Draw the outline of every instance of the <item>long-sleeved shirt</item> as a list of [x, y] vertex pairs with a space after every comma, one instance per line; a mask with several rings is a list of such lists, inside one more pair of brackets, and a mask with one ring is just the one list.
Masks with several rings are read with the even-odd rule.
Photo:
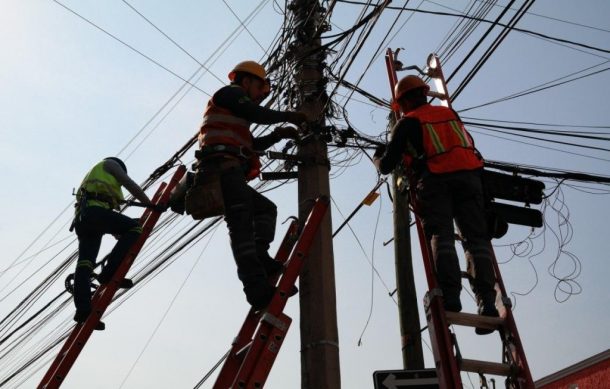
[[[422, 155], [424, 150], [423, 145], [423, 137], [419, 120], [412, 118], [402, 118], [396, 123], [391, 132], [391, 139], [387, 146], [383, 155], [379, 158], [378, 167], [381, 174], [389, 174], [397, 165], [402, 160], [403, 154], [408, 153], [415, 157]], [[416, 162], [414, 169], [418, 167]]]
[[[265, 124], [273, 124], [288, 121], [290, 113], [288, 112], [274, 110], [260, 106], [251, 100], [242, 88], [234, 85], [230, 86], [226, 86], [218, 90], [212, 97], [213, 103], [220, 107], [228, 109], [235, 115], [252, 123]], [[270, 147], [282, 139], [273, 134], [263, 136], [254, 138], [253, 147], [254, 150], [263, 151]]]
[[137, 199], [141, 202], [145, 204], [150, 204], [151, 202], [149, 198], [136, 182], [134, 182], [121, 167], [119, 163], [111, 159], [105, 159], [103, 167], [106, 172], [110, 174]]

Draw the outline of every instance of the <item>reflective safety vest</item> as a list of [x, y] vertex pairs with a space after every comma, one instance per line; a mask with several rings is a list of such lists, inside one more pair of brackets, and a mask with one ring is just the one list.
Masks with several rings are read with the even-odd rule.
[[244, 150], [244, 154], [249, 156], [248, 165], [248, 171], [245, 176], [249, 180], [257, 177], [260, 172], [261, 164], [258, 155], [255, 154], [253, 148], [253, 137], [250, 131], [250, 122], [235, 115], [229, 110], [218, 106], [210, 99], [204, 112], [203, 121], [198, 138], [200, 147], [216, 145], [228, 145], [240, 147]]
[[[465, 170], [474, 170], [483, 167], [483, 160], [475, 151], [474, 143], [472, 138], [465, 128], [462, 122], [452, 110], [443, 106], [436, 106], [425, 104], [410, 112], [404, 116], [418, 119], [421, 125], [425, 161], [429, 171], [433, 173], [447, 173]], [[404, 161], [409, 164], [408, 157]]]
[[83, 180], [77, 192], [77, 201], [84, 195], [87, 201], [86, 205], [102, 207], [108, 209], [119, 209], [120, 204], [124, 199], [120, 184], [114, 176], [104, 170], [103, 166], [106, 161], [101, 161], [92, 168]]

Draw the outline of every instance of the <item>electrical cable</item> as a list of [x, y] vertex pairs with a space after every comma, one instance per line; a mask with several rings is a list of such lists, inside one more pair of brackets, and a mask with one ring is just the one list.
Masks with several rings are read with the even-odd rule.
[[106, 30], [94, 23], [90, 20], [81, 15], [58, 0], [51, 0], [73, 14], [110, 37], [138, 54], [167, 72], [178, 78], [184, 82], [190, 84], [192, 87], [201, 92], [211, 98], [211, 95], [202, 89], [195, 85], [190, 83], [189, 81], [168, 68], [136, 48], [112, 34]]
[[[583, 48], [603, 53], [610, 54], [610, 49], [606, 49], [568, 40], [551, 36], [530, 30], [514, 27], [510, 27], [510, 24], [505, 24], [461, 14], [457, 14], [437, 11], [433, 11], [410, 8], [394, 6], [388, 6], [387, 9], [398, 10], [404, 10], [426, 14], [430, 14], [440, 16], [448, 16], [474, 20], [485, 23], [493, 24], [502, 27], [509, 28], [515, 31], [528, 34], [542, 38]], [[347, 0], [337, 0], [338, 2], [362, 5], [366, 5], [364, 2]], [[515, 9], [502, 6], [506, 11]]]
[[376, 219], [373, 235], [371, 247], [371, 292], [370, 299], [371, 297], [370, 307], [367, 319], [365, 324], [359, 337], [357, 344], [359, 347], [362, 346], [362, 339], [372, 317], [374, 304], [374, 278], [376, 271], [374, 264], [375, 244], [382, 206], [382, 199], [383, 198], [379, 197], [379, 207]]

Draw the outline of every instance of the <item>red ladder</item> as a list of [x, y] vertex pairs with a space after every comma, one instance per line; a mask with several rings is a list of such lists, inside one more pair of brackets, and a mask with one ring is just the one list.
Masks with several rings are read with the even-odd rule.
[[[139, 221], [143, 224], [143, 231], [139, 238], [130, 249], [109, 283], [101, 286], [97, 289], [92, 299], [92, 312], [84, 323], [76, 324], [63, 346], [38, 386], [38, 389], [54, 389], [60, 387], [101, 318], [114, 297], [120, 281], [125, 277], [136, 257], [152, 231], [160, 216], [160, 212], [146, 209]], [[162, 183], [152, 199], [153, 204], [167, 204], [171, 192], [178, 183], [187, 170], [184, 166], [180, 166], [174, 174], [169, 184]]]
[[295, 240], [297, 233], [297, 222], [293, 221], [276, 255], [276, 260], [285, 263], [285, 271], [281, 277], [275, 294], [265, 311], [255, 311], [251, 308], [236, 338], [213, 387], [214, 389], [243, 388], [262, 388], [265, 383], [291, 323], [292, 319], [283, 313], [288, 297], [288, 292], [295, 284], [311, 245], [329, 205], [329, 198], [320, 196], [316, 201], [304, 225], [299, 238]]
[[[429, 243], [425, 236], [421, 221], [418, 216], [416, 206], [412, 200], [415, 198], [413, 191], [414, 186], [410, 184], [411, 205], [414, 211], [417, 228], [429, 290], [424, 299], [427, 321], [440, 388], [445, 389], [463, 388], [460, 371], [505, 376], [506, 378], [506, 387], [513, 389], [533, 389], [534, 385], [511, 309], [511, 301], [507, 296], [492, 246], [491, 248], [496, 282], [496, 305], [501, 317], [494, 318], [465, 313], [446, 312], [443, 305], [442, 293], [436, 279]], [[502, 363], [473, 360], [462, 358], [455, 334], [449, 329], [449, 325], [460, 325], [498, 330], [502, 343]], [[426, 74], [438, 82], [441, 90], [430, 95], [439, 98], [451, 108], [451, 105], [439, 59], [434, 53], [428, 57], [428, 68]], [[388, 48], [385, 58], [392, 94], [397, 81], [394, 53]], [[395, 111], [396, 118], [399, 119], [399, 113]]]

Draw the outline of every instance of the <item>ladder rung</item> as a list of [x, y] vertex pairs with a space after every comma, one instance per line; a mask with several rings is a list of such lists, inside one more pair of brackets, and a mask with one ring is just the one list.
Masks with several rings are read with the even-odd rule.
[[461, 362], [460, 367], [462, 371], [495, 375], [506, 376], [510, 376], [512, 372], [511, 367], [507, 364], [493, 362], [473, 360], [467, 359], [462, 359]]
[[462, 313], [446, 311], [446, 317], [449, 324], [453, 324], [458, 325], [491, 329], [496, 329], [500, 327], [504, 324], [504, 319], [497, 317], [491, 317], [468, 313]]

